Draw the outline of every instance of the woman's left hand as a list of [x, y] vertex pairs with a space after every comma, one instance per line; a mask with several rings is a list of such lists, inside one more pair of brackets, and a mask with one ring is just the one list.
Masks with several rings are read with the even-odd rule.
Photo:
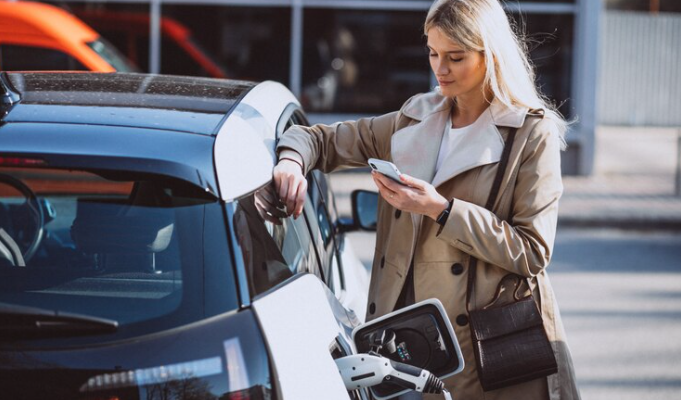
[[403, 211], [425, 215], [435, 220], [440, 214], [444, 210], [448, 207], [449, 201], [443, 196], [438, 193], [434, 186], [429, 183], [402, 173], [400, 178], [404, 185], [400, 184], [378, 172], [372, 171], [372, 177], [377, 186], [382, 197], [393, 207]]

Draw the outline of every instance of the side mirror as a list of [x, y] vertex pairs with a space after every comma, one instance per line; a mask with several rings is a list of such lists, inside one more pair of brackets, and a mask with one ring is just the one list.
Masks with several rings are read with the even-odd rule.
[[[450, 321], [440, 301], [436, 299], [429, 299], [393, 312], [354, 329], [352, 335], [358, 353], [366, 353], [379, 347], [378, 353], [391, 360], [411, 365], [418, 368], [427, 370], [437, 377], [442, 379], [461, 372], [464, 367], [464, 361], [459, 344]], [[390, 399], [398, 396], [410, 390], [390, 382], [385, 382], [371, 387], [372, 395], [378, 399]]]
[[352, 213], [355, 226], [363, 230], [372, 231], [376, 231], [377, 223], [378, 193], [364, 190], [356, 190], [351, 193]]

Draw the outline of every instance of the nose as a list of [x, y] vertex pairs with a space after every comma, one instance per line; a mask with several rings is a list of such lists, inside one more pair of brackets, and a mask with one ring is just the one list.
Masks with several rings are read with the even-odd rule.
[[447, 64], [444, 58], [438, 58], [434, 63], [433, 67], [435, 75], [438, 76], [444, 76], [448, 74], [449, 73], [449, 69]]

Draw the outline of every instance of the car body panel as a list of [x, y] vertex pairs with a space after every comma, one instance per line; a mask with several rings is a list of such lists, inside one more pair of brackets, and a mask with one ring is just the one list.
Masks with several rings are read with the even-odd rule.
[[122, 126], [178, 131], [208, 135], [216, 134], [224, 118], [241, 97], [248, 93], [255, 84], [243, 81], [229, 81], [201, 78], [138, 74], [134, 73], [118, 73], [114, 76], [97, 73], [31, 73], [19, 74], [9, 73], [7, 77], [22, 99], [3, 120], [6, 122], [71, 123]]
[[[274, 150], [277, 126], [284, 110], [291, 104], [299, 104], [293, 95], [282, 85], [275, 82], [267, 81], [257, 85], [247, 93], [231, 113], [218, 132], [215, 145], [214, 156], [220, 194], [222, 200], [229, 201], [259, 188], [271, 181], [276, 157]], [[251, 151], [245, 152], [246, 147]], [[237, 175], [234, 171], [241, 171]]]
[[68, 400], [76, 398], [155, 398], [152, 393], [160, 388], [172, 389], [171, 382], [183, 382], [185, 386], [205, 396], [213, 395], [217, 398], [226, 394], [247, 390], [254, 386], [260, 386], [263, 391], [271, 392], [272, 388], [266, 348], [256, 320], [252, 311], [245, 311], [223, 314], [203, 321], [164, 332], [96, 346], [82, 346], [48, 347], [23, 344], [21, 352], [17, 352], [15, 345], [0, 344], [0, 390], [3, 394], [3, 398], [33, 400], [41, 399]]
[[338, 301], [348, 310], [352, 310], [360, 323], [364, 323], [366, 314], [367, 304], [367, 296], [370, 276], [369, 272], [361, 262], [355, 252], [350, 241], [343, 240], [341, 255], [345, 286], [338, 297]]
[[278, 375], [282, 396], [287, 399], [307, 399], [318, 398], [320, 393], [324, 393], [323, 398], [329, 400], [338, 399], [348, 400], [348, 394], [329, 350], [339, 335], [349, 340], [347, 329], [335, 317], [324, 288], [318, 279], [309, 273], [291, 281], [253, 302], [253, 306], [268, 344], [269, 350]]
[[0, 126], [0, 146], [3, 154], [44, 160], [48, 166], [67, 168], [94, 168], [108, 170], [124, 170], [168, 175], [194, 185], [217, 197], [217, 188], [210, 153], [213, 141], [211, 137], [173, 132], [164, 132], [164, 141], [159, 141], [159, 132], [149, 129], [73, 124], [9, 123]]

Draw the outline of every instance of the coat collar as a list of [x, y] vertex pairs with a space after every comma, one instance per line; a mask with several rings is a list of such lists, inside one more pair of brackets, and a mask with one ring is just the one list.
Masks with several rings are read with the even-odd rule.
[[504, 143], [499, 127], [521, 128], [524, 123], [529, 108], [507, 106], [495, 99], [483, 116], [486, 120], [477, 122], [484, 122], [472, 137], [465, 142], [466, 150], [457, 157], [448, 157], [436, 173], [435, 169], [440, 146], [447, 126], [448, 128], [450, 111], [453, 104], [452, 100], [435, 92], [416, 96], [409, 100], [402, 110], [402, 114], [419, 122], [395, 132], [392, 139], [392, 159], [402, 172], [431, 183], [436, 187], [459, 174], [482, 165], [499, 162]]
[[[409, 100], [402, 110], [402, 114], [415, 120], [422, 121], [430, 115], [445, 110], [450, 110], [453, 104], [451, 99], [443, 96], [436, 92], [431, 92], [424, 94], [415, 96]], [[495, 98], [490, 105], [489, 109], [495, 125], [499, 127], [505, 127], [520, 128], [524, 123], [529, 108], [517, 106], [507, 106]]]

